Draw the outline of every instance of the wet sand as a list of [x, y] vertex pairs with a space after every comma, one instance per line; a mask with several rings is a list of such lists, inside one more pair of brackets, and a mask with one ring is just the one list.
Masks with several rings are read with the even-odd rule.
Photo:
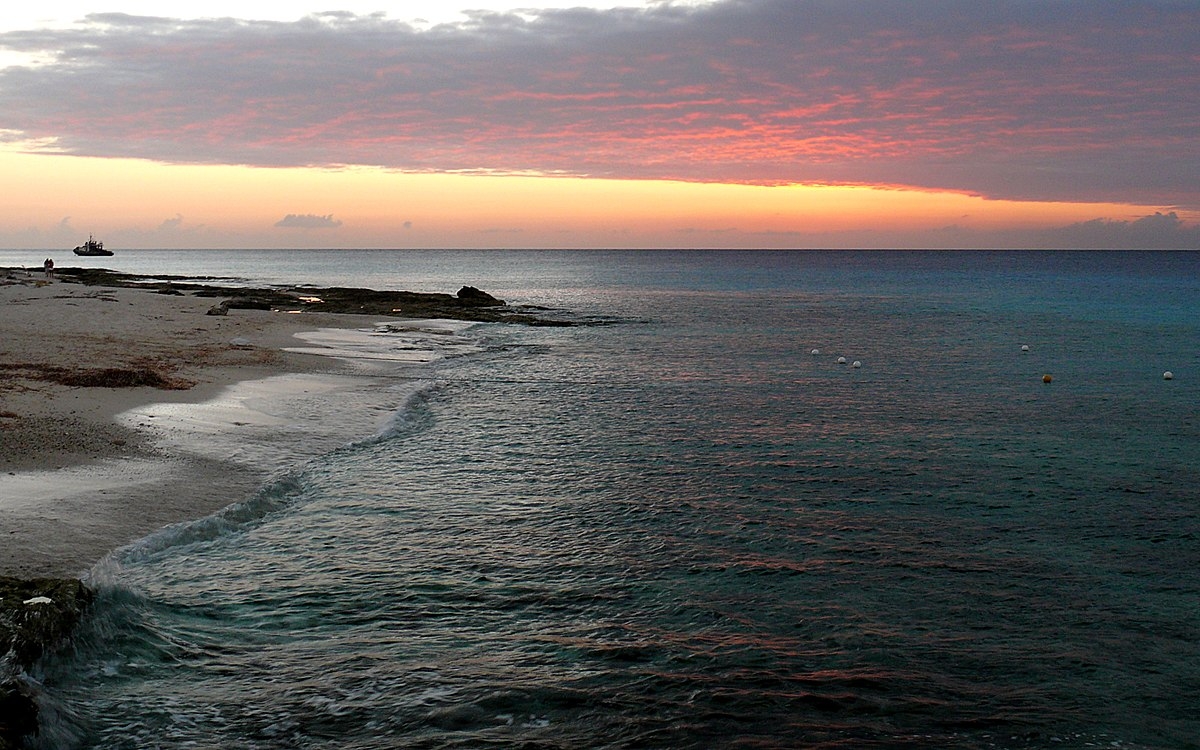
[[[266, 470], [210, 458], [163, 441], [155, 426], [116, 417], [153, 403], [204, 403], [235, 383], [287, 373], [339, 374], [346, 368], [335, 358], [283, 350], [301, 343], [293, 334], [323, 328], [358, 328], [373, 322], [364, 316], [333, 313], [232, 309], [225, 315], [206, 315], [219, 299], [156, 293], [152, 290], [87, 286], [12, 269], [0, 271], [0, 574], [24, 578], [80, 576], [107, 553], [168, 524], [198, 518], [247, 496], [264, 480]], [[125, 375], [152, 375], [157, 385], [113, 387]]]

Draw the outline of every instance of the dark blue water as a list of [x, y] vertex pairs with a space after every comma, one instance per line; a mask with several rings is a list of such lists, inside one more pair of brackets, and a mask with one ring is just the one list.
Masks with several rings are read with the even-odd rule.
[[72, 652], [45, 664], [46, 746], [308, 748], [1198, 747], [1200, 722], [1200, 255], [1132, 253], [324, 252], [267, 255], [149, 253], [141, 264], [157, 273], [214, 273], [212, 266], [248, 268], [273, 258], [269, 278], [358, 279], [356, 285], [450, 291], [467, 282], [517, 302], [563, 307], [597, 325], [552, 329], [480, 325], [467, 332], [483, 351], [426, 365], [385, 366], [372, 377], [414, 391], [384, 432], [288, 470], [236, 508], [121, 551], [91, 574], [101, 600]]

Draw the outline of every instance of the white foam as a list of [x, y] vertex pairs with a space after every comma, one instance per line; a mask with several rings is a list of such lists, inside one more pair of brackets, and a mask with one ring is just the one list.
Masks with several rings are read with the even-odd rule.
[[174, 451], [234, 463], [270, 473], [380, 431], [394, 419], [396, 410], [415, 392], [428, 386], [422, 381], [393, 381], [356, 376], [317, 374], [289, 374], [238, 383], [228, 387], [211, 400], [200, 403], [154, 403], [119, 414], [118, 422], [142, 431], [149, 431], [158, 443]]
[[437, 320], [390, 320], [378, 322], [371, 329], [349, 329], [327, 328], [295, 334], [309, 346], [287, 347], [285, 351], [335, 357], [353, 360], [376, 360], [413, 363], [431, 362], [446, 357], [476, 352], [481, 349], [470, 339], [460, 335], [462, 331], [476, 324], [468, 321]]
[[154, 403], [118, 415], [118, 423], [144, 431], [150, 431], [158, 442], [174, 450], [272, 472], [356, 440], [389, 432], [398, 411], [415, 392], [428, 387], [427, 381], [373, 378], [388, 364], [417, 364], [481, 350], [473, 340], [460, 334], [474, 322], [443, 320], [385, 320], [363, 329], [320, 329], [295, 335], [309, 346], [285, 349], [337, 358], [360, 364], [357, 375], [309, 374], [286, 374], [234, 384], [204, 403]]
[[[150, 403], [116, 415], [116, 422], [148, 435], [170, 454], [231, 462], [269, 475], [354, 441], [382, 437], [399, 430], [400, 413], [414, 394], [429, 387], [428, 381], [344, 375], [291, 373], [235, 383], [210, 400], [198, 403]], [[459, 334], [474, 323], [437, 320], [382, 321], [369, 329], [324, 329], [298, 335], [312, 347], [292, 349], [361, 362], [376, 374], [387, 363], [420, 363], [479, 350], [472, 340]], [[178, 464], [172, 460], [110, 459], [85, 465], [45, 471], [24, 471], [0, 475], [0, 510], [37, 512], [64, 500], [88, 497], [168, 480], [178, 474]]]

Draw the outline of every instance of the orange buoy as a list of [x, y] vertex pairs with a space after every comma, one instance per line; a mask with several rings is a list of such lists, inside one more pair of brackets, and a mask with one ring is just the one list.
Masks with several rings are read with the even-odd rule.
[[1050, 374], [1045, 374], [1042, 379], [1043, 383], [1047, 384], [1051, 383], [1053, 378]]

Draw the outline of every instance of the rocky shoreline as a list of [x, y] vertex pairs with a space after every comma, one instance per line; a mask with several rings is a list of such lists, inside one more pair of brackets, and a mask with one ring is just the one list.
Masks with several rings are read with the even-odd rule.
[[61, 268], [55, 272], [59, 280], [87, 285], [146, 289], [161, 294], [221, 298], [210, 314], [220, 314], [231, 309], [270, 309], [355, 314], [383, 315], [408, 318], [431, 318], [510, 323], [537, 326], [570, 326], [576, 323], [548, 316], [548, 309], [531, 306], [512, 306], [486, 292], [465, 285], [456, 294], [381, 290], [347, 287], [320, 287], [309, 285], [269, 287], [242, 287], [218, 283], [235, 280], [215, 278], [196, 280], [188, 277], [139, 275], [102, 269]]
[[[559, 317], [542, 307], [512, 306], [480, 289], [464, 285], [456, 295], [337, 287], [296, 286], [245, 287], [237, 279], [146, 276], [100, 269], [57, 268], [55, 282], [92, 287], [137, 289], [152, 293], [213, 299], [207, 315], [227, 316], [232, 309], [368, 315], [398, 318], [463, 320], [537, 326], [569, 326], [581, 323]], [[69, 642], [70, 635], [92, 601], [92, 593], [78, 578], [24, 578], [0, 576], [0, 750], [16, 750], [39, 731], [35, 684], [26, 676], [43, 654]], [[28, 361], [10, 356], [0, 362], [0, 374], [16, 389], [30, 391], [20, 383], [43, 383], [73, 389], [131, 389], [145, 386], [156, 389], [189, 389], [194, 383], [176, 376], [168, 362], [97, 362], [91, 359]], [[0, 428], [22, 415], [0, 411]], [[17, 283], [43, 285], [24, 272]], [[11, 272], [0, 275], [13, 281], [17, 276]], [[112, 440], [113, 445], [125, 445], [124, 440]]]

